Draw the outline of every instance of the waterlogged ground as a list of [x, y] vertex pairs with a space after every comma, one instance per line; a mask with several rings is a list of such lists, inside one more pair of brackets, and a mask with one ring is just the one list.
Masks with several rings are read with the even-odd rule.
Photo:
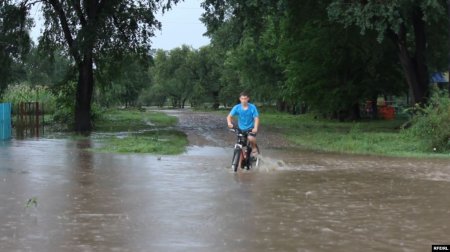
[[431, 251], [431, 244], [450, 244], [450, 163], [446, 160], [423, 160], [316, 153], [281, 149], [288, 144], [280, 135], [263, 128], [258, 138], [263, 151], [263, 165], [257, 170], [234, 174], [228, 168], [230, 161], [233, 135], [224, 129], [224, 118], [213, 114], [172, 111], [180, 120], [180, 128], [187, 133], [192, 145], [185, 154], [178, 156], [129, 155], [97, 153], [85, 150], [98, 144], [93, 140], [41, 139], [15, 140], [0, 143], [0, 251], [131, 251], [397, 251]]

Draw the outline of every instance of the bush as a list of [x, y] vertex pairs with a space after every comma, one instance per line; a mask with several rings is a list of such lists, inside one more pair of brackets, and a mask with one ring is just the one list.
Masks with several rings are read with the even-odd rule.
[[53, 122], [58, 124], [65, 125], [65, 128], [70, 128], [73, 126], [74, 122], [75, 95], [76, 93], [76, 82], [70, 81], [55, 88], [56, 98], [56, 105], [57, 109], [53, 115]]
[[411, 136], [419, 139], [424, 142], [426, 148], [435, 151], [442, 152], [450, 150], [450, 99], [448, 96], [447, 92], [442, 92], [436, 91], [430, 100], [429, 104], [423, 108], [417, 105], [415, 108], [415, 114], [412, 120], [412, 127], [405, 131], [406, 133]]
[[[75, 105], [76, 89], [77, 83], [74, 81], [70, 81], [62, 85], [61, 85], [55, 89], [56, 97], [56, 106], [57, 108], [52, 118], [54, 123], [59, 124], [59, 126], [63, 126], [63, 128], [68, 130], [72, 129], [75, 123], [74, 119], [75, 111]], [[102, 108], [98, 104], [93, 102], [91, 105], [91, 120], [94, 121], [99, 119], [104, 112]]]
[[2, 99], [3, 102], [9, 102], [17, 106], [18, 103], [23, 102], [39, 102], [44, 104], [44, 113], [49, 114], [54, 113], [55, 109], [56, 98], [53, 94], [48, 87], [39, 85], [33, 87], [29, 85], [25, 84], [21, 84], [17, 85], [11, 85], [6, 89]]

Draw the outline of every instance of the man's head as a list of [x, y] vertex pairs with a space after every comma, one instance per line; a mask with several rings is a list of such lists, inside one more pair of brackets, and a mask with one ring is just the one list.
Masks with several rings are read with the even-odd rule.
[[249, 95], [245, 92], [241, 92], [239, 98], [239, 99], [241, 103], [241, 104], [246, 105], [248, 104], [249, 100]]

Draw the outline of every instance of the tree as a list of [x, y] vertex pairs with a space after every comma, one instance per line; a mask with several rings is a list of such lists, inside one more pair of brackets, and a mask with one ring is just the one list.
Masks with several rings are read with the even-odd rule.
[[222, 1], [218, 0], [207, 0], [202, 4], [205, 9], [202, 19], [206, 26], [214, 48], [219, 48], [224, 59], [223, 68], [227, 75], [234, 75], [235, 77], [222, 75], [223, 86], [222, 91], [227, 92], [222, 97], [230, 97], [231, 101], [241, 90], [248, 90], [254, 99], [270, 103], [276, 100], [280, 100], [280, 87], [284, 80], [281, 66], [277, 58], [277, 51], [279, 40], [279, 23], [284, 13], [283, 5], [284, 1], [256, 0], [251, 1], [237, 0]]
[[262, 0], [245, 1], [241, 0], [205, 0], [203, 6], [206, 11], [202, 19], [207, 26], [212, 45], [220, 54], [223, 59], [221, 70], [221, 97], [229, 102], [234, 100], [237, 90], [250, 90], [257, 100], [272, 104], [276, 101], [278, 109], [295, 113], [303, 112], [307, 107], [338, 119], [359, 119], [359, 103], [368, 99], [374, 99], [381, 94], [398, 94], [405, 90], [399, 74], [397, 59], [392, 57], [393, 47], [387, 43], [372, 43], [377, 37], [376, 32], [369, 32], [363, 37], [354, 26], [345, 27], [339, 23], [330, 21], [327, 8], [334, 0], [313, 1], [281, 0], [274, 1]]
[[159, 91], [164, 90], [161, 94], [171, 99], [173, 107], [184, 108], [186, 102], [191, 98], [196, 81], [192, 66], [195, 53], [192, 48], [184, 45], [173, 49], [168, 52], [162, 50], [158, 50], [155, 56], [155, 64], [151, 71], [154, 78], [154, 88]]
[[199, 50], [194, 50], [192, 56], [191, 62], [189, 66], [193, 74], [194, 87], [193, 88], [193, 93], [191, 97], [191, 103], [193, 106], [197, 106], [206, 102], [211, 103], [213, 108], [217, 109], [220, 104], [219, 96], [221, 89], [220, 81], [221, 71], [220, 67], [222, 61], [217, 52], [212, 46], [208, 45], [200, 48]]
[[140, 92], [147, 86], [150, 86], [150, 77], [148, 69], [151, 62], [149, 56], [130, 54], [119, 57], [112, 57], [108, 60], [104, 60], [101, 62], [100, 69], [97, 73], [98, 91], [96, 95], [96, 101], [100, 101], [102, 105], [120, 104], [125, 105], [125, 107], [136, 105]]
[[69, 56], [64, 53], [62, 49], [55, 50], [51, 53], [44, 52], [41, 48], [33, 46], [27, 55], [23, 63], [23, 67], [26, 73], [26, 80], [32, 85], [45, 85], [50, 86], [61, 83], [66, 80], [67, 75], [72, 69], [72, 62]]
[[20, 68], [16, 66], [22, 63], [31, 45], [31, 41], [28, 32], [32, 22], [26, 17], [26, 8], [22, 5], [17, 6], [12, 4], [10, 0], [0, 1], [0, 95], [9, 83], [15, 79], [20, 78], [20, 75], [15, 70]]
[[399, 69], [396, 58], [392, 56], [394, 49], [389, 43], [372, 43], [377, 34], [373, 32], [360, 36], [356, 27], [352, 26], [345, 28], [340, 24], [329, 21], [326, 10], [329, 2], [323, 1], [311, 1], [307, 4], [291, 0], [287, 4], [286, 14], [281, 26], [282, 39], [278, 55], [281, 59], [286, 79], [283, 88], [283, 96], [292, 103], [296, 101], [302, 105], [307, 104], [309, 108], [329, 117], [341, 120], [354, 120], [359, 119], [360, 103], [369, 100], [376, 100], [378, 95], [384, 95], [401, 94], [405, 88], [401, 79]]
[[150, 46], [149, 40], [155, 29], [160, 27], [160, 23], [155, 18], [154, 14], [159, 8], [168, 9], [180, 0], [168, 0], [163, 3], [157, 0], [93, 0], [87, 1], [75, 0], [71, 1], [53, 0], [44, 0], [32, 2], [26, 0], [21, 0], [22, 5], [29, 5], [38, 2], [42, 3], [42, 10], [46, 20], [44, 33], [39, 42], [49, 45], [59, 45], [66, 49], [73, 59], [78, 72], [78, 81], [76, 90], [75, 115], [75, 130], [81, 132], [91, 130], [91, 106], [94, 84], [94, 65], [107, 58], [110, 54], [133, 53], [146, 53]]
[[[331, 19], [337, 22], [347, 25], [355, 25], [360, 27], [362, 34], [369, 30], [376, 30], [379, 34], [378, 41], [382, 41], [386, 37], [393, 41], [397, 48], [397, 52], [404, 74], [406, 80], [413, 96], [412, 99], [413, 103], [425, 103], [429, 94], [429, 73], [427, 63], [428, 47], [427, 30], [432, 28], [432, 24], [444, 23], [440, 21], [444, 15], [445, 5], [444, 1], [440, 0], [431, 0], [427, 1], [413, 0], [404, 0], [386, 1], [372, 0], [356, 1], [334, 0], [328, 8], [328, 12]], [[441, 41], [446, 41], [444, 36]]]

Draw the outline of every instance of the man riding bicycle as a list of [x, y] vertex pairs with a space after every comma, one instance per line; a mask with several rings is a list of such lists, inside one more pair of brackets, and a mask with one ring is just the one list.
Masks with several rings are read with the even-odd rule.
[[228, 128], [233, 128], [233, 117], [237, 115], [238, 122], [238, 126], [239, 130], [244, 131], [248, 131], [249, 133], [248, 139], [251, 145], [253, 151], [253, 155], [257, 154], [256, 141], [256, 135], [258, 131], [259, 123], [259, 114], [257, 109], [255, 105], [249, 102], [249, 97], [246, 92], [242, 92], [239, 97], [240, 103], [234, 106], [227, 117]]

